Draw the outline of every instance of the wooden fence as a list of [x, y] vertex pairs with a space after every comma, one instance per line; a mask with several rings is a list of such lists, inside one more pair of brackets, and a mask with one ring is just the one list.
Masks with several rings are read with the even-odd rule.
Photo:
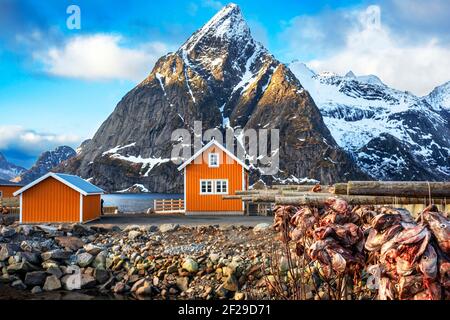
[[20, 202], [19, 198], [15, 197], [7, 198], [6, 197], [4, 198], [0, 197], [0, 207], [4, 206], [7, 207], [18, 207], [20, 206]]
[[120, 213], [117, 206], [104, 206], [103, 209], [103, 213], [106, 214], [118, 214]]
[[0, 197], [0, 210], [3, 206], [7, 208], [9, 214], [19, 214], [20, 212], [20, 202], [19, 198], [14, 197], [10, 198], [4, 198]]
[[184, 213], [185, 209], [184, 208], [184, 200], [182, 199], [157, 199], [159, 200], [154, 200], [154, 209], [155, 213], [159, 214], [174, 213]]

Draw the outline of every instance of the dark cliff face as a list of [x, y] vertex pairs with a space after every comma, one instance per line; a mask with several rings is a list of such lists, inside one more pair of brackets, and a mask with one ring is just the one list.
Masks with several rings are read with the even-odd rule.
[[21, 174], [16, 180], [24, 184], [31, 182], [39, 178], [47, 173], [59, 165], [63, 162], [69, 159], [75, 157], [76, 153], [71, 147], [65, 146], [61, 146], [53, 150], [42, 153], [36, 162], [33, 167]]
[[280, 170], [275, 177], [264, 177], [266, 181], [295, 181], [306, 177], [326, 183], [366, 178], [344, 151], [339, 148], [324, 123], [321, 114], [309, 94], [286, 66], [277, 61], [263, 46], [253, 40], [249, 29], [237, 5], [228, 5], [212, 18], [207, 24], [184, 43], [178, 51], [161, 57], [148, 77], [122, 98], [113, 112], [99, 129], [93, 138], [82, 145], [77, 156], [61, 165], [57, 170], [75, 173], [110, 191], [124, 190], [136, 184], [142, 184], [151, 192], [182, 192], [183, 178], [169, 158], [173, 144], [170, 140], [173, 131], [182, 128], [192, 131], [194, 121], [202, 121], [203, 129], [217, 128], [222, 130], [227, 127], [250, 129], [280, 129]]

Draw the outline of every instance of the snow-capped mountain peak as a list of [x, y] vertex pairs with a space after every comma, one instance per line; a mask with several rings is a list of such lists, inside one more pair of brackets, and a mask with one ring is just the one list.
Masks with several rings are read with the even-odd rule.
[[189, 53], [199, 44], [201, 44], [202, 40], [206, 38], [208, 40], [212, 38], [216, 38], [229, 41], [234, 39], [241, 42], [246, 42], [251, 41], [250, 30], [242, 15], [240, 8], [235, 3], [230, 3], [221, 10], [200, 29], [196, 32], [182, 45], [181, 49]]
[[354, 75], [353, 71], [350, 70], [345, 76], [345, 77], [350, 78], [356, 78], [355, 73]]
[[374, 75], [368, 75], [364, 76], [359, 76], [355, 77], [356, 80], [362, 82], [369, 84], [376, 85], [385, 86], [385, 85], [380, 79], [380, 78]]

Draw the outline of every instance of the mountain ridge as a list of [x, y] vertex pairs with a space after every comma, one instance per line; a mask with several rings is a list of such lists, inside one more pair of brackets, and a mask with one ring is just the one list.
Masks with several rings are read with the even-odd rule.
[[29, 183], [39, 178], [49, 172], [54, 168], [58, 166], [63, 162], [75, 156], [76, 154], [75, 150], [68, 146], [60, 146], [52, 150], [43, 152], [38, 158], [33, 166], [28, 170], [27, 170], [14, 179], [15, 182], [19, 182], [23, 184]]
[[8, 161], [4, 155], [0, 152], [0, 179], [3, 180], [9, 181], [13, 179], [17, 176], [26, 171], [26, 169], [20, 166], [14, 164]]
[[363, 76], [357, 77], [353, 74], [343, 76], [327, 73], [316, 74], [303, 63], [297, 61], [290, 65], [297, 77], [310, 93], [318, 105], [327, 126], [331, 131], [338, 144], [354, 156], [359, 167], [376, 179], [387, 180], [450, 180], [450, 114], [447, 109], [450, 93], [450, 82], [436, 88], [428, 96], [418, 97], [411, 93], [391, 88], [378, 79], [367, 81], [371, 76]]

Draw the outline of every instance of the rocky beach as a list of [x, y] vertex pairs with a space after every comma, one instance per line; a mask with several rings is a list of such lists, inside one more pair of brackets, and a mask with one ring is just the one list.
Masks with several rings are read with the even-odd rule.
[[0, 224], [0, 299], [49, 299], [53, 300], [110, 299], [197, 300], [267, 300], [277, 299], [316, 300], [448, 300], [450, 284], [448, 213], [442, 212], [434, 205], [428, 206], [415, 218], [407, 210], [385, 206], [351, 206], [340, 198], [329, 198], [323, 208], [303, 206], [275, 206], [273, 224], [265, 222], [250, 226], [237, 223], [197, 225], [182, 224], [183, 218], [178, 216], [179, 223], [167, 223], [158, 225], [76, 224], [32, 225], [20, 224], [9, 216]]
[[176, 224], [165, 224], [158, 226], [145, 226], [131, 225], [122, 229], [116, 226], [90, 226], [78, 224], [68, 225], [20, 225], [15, 224], [0, 226], [0, 266], [2, 273], [0, 279], [0, 299], [18, 298], [23, 299], [235, 299], [269, 299], [265, 278], [261, 267], [264, 261], [263, 253], [274, 243], [275, 232], [266, 224], [260, 224], [254, 227], [238, 226], [184, 226]]

